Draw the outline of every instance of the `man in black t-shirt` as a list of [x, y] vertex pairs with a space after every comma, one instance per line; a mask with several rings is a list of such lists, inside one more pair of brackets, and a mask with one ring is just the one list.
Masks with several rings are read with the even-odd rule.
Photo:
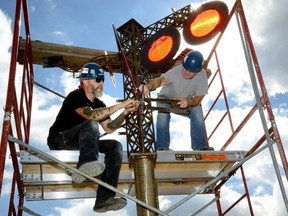
[[[49, 134], [47, 139], [48, 145], [51, 150], [79, 150], [80, 153], [77, 165], [77, 169], [94, 177], [102, 173], [101, 180], [106, 183], [111, 185], [116, 188], [122, 163], [122, 147], [121, 143], [115, 140], [99, 140], [99, 123], [106, 133], [110, 134], [120, 127], [128, 114], [136, 111], [139, 106], [139, 102], [131, 99], [126, 100], [120, 103], [110, 107], [106, 107], [105, 103], [98, 98], [103, 95], [104, 71], [98, 64], [90, 62], [84, 65], [81, 72], [79, 88], [69, 93], [65, 99], [53, 125], [50, 127]], [[126, 206], [127, 202], [125, 198], [115, 198], [115, 193], [99, 184], [95, 205], [93, 210], [97, 212], [105, 212], [111, 210], [117, 210]], [[76, 183], [80, 183], [84, 182], [86, 178], [76, 173], [72, 173], [72, 180]], [[113, 120], [109, 116], [123, 108], [124, 110], [118, 117]], [[105, 153], [105, 158], [104, 163], [98, 160], [98, 152]]]

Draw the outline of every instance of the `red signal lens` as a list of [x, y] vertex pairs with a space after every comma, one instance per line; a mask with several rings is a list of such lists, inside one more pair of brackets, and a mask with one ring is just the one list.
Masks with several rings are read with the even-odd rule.
[[153, 62], [157, 62], [163, 60], [170, 52], [173, 46], [173, 39], [171, 36], [167, 36], [166, 35], [162, 36], [154, 42], [152, 44], [148, 52], [148, 58]]
[[219, 23], [220, 17], [219, 13], [215, 10], [206, 10], [199, 14], [192, 23], [190, 28], [191, 34], [195, 36], [196, 37], [202, 37], [207, 35], [215, 29]]

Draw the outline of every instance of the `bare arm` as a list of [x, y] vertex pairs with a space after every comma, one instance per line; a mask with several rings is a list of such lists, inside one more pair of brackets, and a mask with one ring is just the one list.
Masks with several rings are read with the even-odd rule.
[[[148, 83], [144, 85], [144, 94], [147, 95], [151, 92], [150, 91], [155, 89], [161, 86], [163, 86], [167, 84], [167, 83], [166, 79], [162, 76], [159, 77], [149, 81]], [[138, 89], [139, 89], [140, 92], [142, 92], [143, 85], [140, 85]]]
[[125, 108], [125, 110], [117, 117], [114, 120], [108, 119], [100, 123], [105, 132], [109, 134], [113, 132], [120, 127], [126, 118], [126, 116], [130, 113], [135, 112], [138, 108], [140, 104], [140, 102], [139, 101], [135, 101], [135, 103], [131, 104]]
[[134, 103], [135, 103], [135, 101], [131, 99], [127, 99], [129, 100], [123, 101], [123, 102], [110, 107], [106, 107], [94, 109], [93, 110], [90, 106], [78, 108], [75, 110], [79, 115], [88, 120], [93, 120], [100, 121], [107, 118], [111, 115], [113, 114], [120, 109], [129, 106]]
[[177, 104], [178, 104], [180, 108], [187, 108], [189, 106], [196, 106], [200, 104], [201, 104], [202, 100], [204, 97], [204, 95], [200, 95], [202, 96], [194, 96], [193, 98], [181, 99], [180, 100]]
[[120, 115], [113, 120], [109, 119], [106, 120], [101, 122], [100, 124], [105, 132], [108, 134], [109, 134], [113, 132], [121, 126], [126, 118], [126, 116], [123, 111]]

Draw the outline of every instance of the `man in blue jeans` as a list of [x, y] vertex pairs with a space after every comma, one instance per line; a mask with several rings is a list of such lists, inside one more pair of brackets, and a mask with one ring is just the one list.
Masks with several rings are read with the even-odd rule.
[[[190, 125], [191, 147], [194, 150], [213, 150], [213, 147], [207, 147], [206, 142], [205, 128], [201, 102], [204, 97], [208, 92], [208, 80], [206, 72], [203, 68], [203, 57], [200, 52], [192, 50], [186, 54], [186, 55], [182, 60], [182, 64], [175, 67], [169, 70], [164, 74], [159, 77], [149, 81], [147, 84], [138, 86], [140, 91], [147, 95], [153, 90], [159, 87], [163, 87], [158, 94], [158, 98], [162, 98], [175, 99], [179, 100], [177, 104], [180, 108], [188, 108], [189, 112], [187, 116], [190, 120]], [[170, 140], [169, 124], [171, 116], [169, 112], [158, 111], [156, 126], [156, 150], [169, 150]], [[157, 102], [157, 107], [172, 108], [172, 104]]]
[[[106, 183], [116, 188], [122, 163], [122, 147], [121, 143], [115, 140], [99, 140], [99, 125], [101, 125], [105, 132], [109, 134], [113, 132], [120, 127], [128, 114], [136, 111], [139, 106], [139, 102], [129, 99], [110, 107], [106, 107], [105, 103], [98, 98], [103, 95], [104, 72], [102, 68], [97, 64], [92, 62], [83, 65], [80, 77], [80, 85], [77, 89], [69, 93], [65, 99], [53, 125], [50, 127], [49, 134], [47, 139], [50, 150], [79, 150], [79, 157], [77, 165], [77, 169], [93, 177], [100, 175], [102, 172], [101, 180]], [[103, 212], [120, 209], [126, 206], [127, 202], [126, 198], [116, 198], [114, 192], [100, 185], [99, 184], [95, 205], [93, 209], [96, 212]], [[72, 173], [72, 180], [76, 183], [80, 183], [84, 182], [86, 178], [76, 173]], [[113, 120], [109, 116], [121, 109], [125, 110], [120, 115]], [[99, 161], [98, 156], [99, 152], [105, 154], [105, 161]]]

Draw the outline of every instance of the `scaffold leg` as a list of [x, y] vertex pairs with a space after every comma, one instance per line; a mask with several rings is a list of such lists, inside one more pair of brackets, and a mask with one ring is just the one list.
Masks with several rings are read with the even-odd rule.
[[[147, 204], [156, 208], [159, 208], [158, 196], [157, 187], [154, 170], [154, 163], [156, 156], [156, 154], [149, 153], [147, 154], [143, 154], [139, 153], [141, 154], [131, 154], [133, 160], [134, 176], [135, 180], [136, 197]], [[137, 204], [137, 215], [140, 216], [156, 216], [157, 214]]]

